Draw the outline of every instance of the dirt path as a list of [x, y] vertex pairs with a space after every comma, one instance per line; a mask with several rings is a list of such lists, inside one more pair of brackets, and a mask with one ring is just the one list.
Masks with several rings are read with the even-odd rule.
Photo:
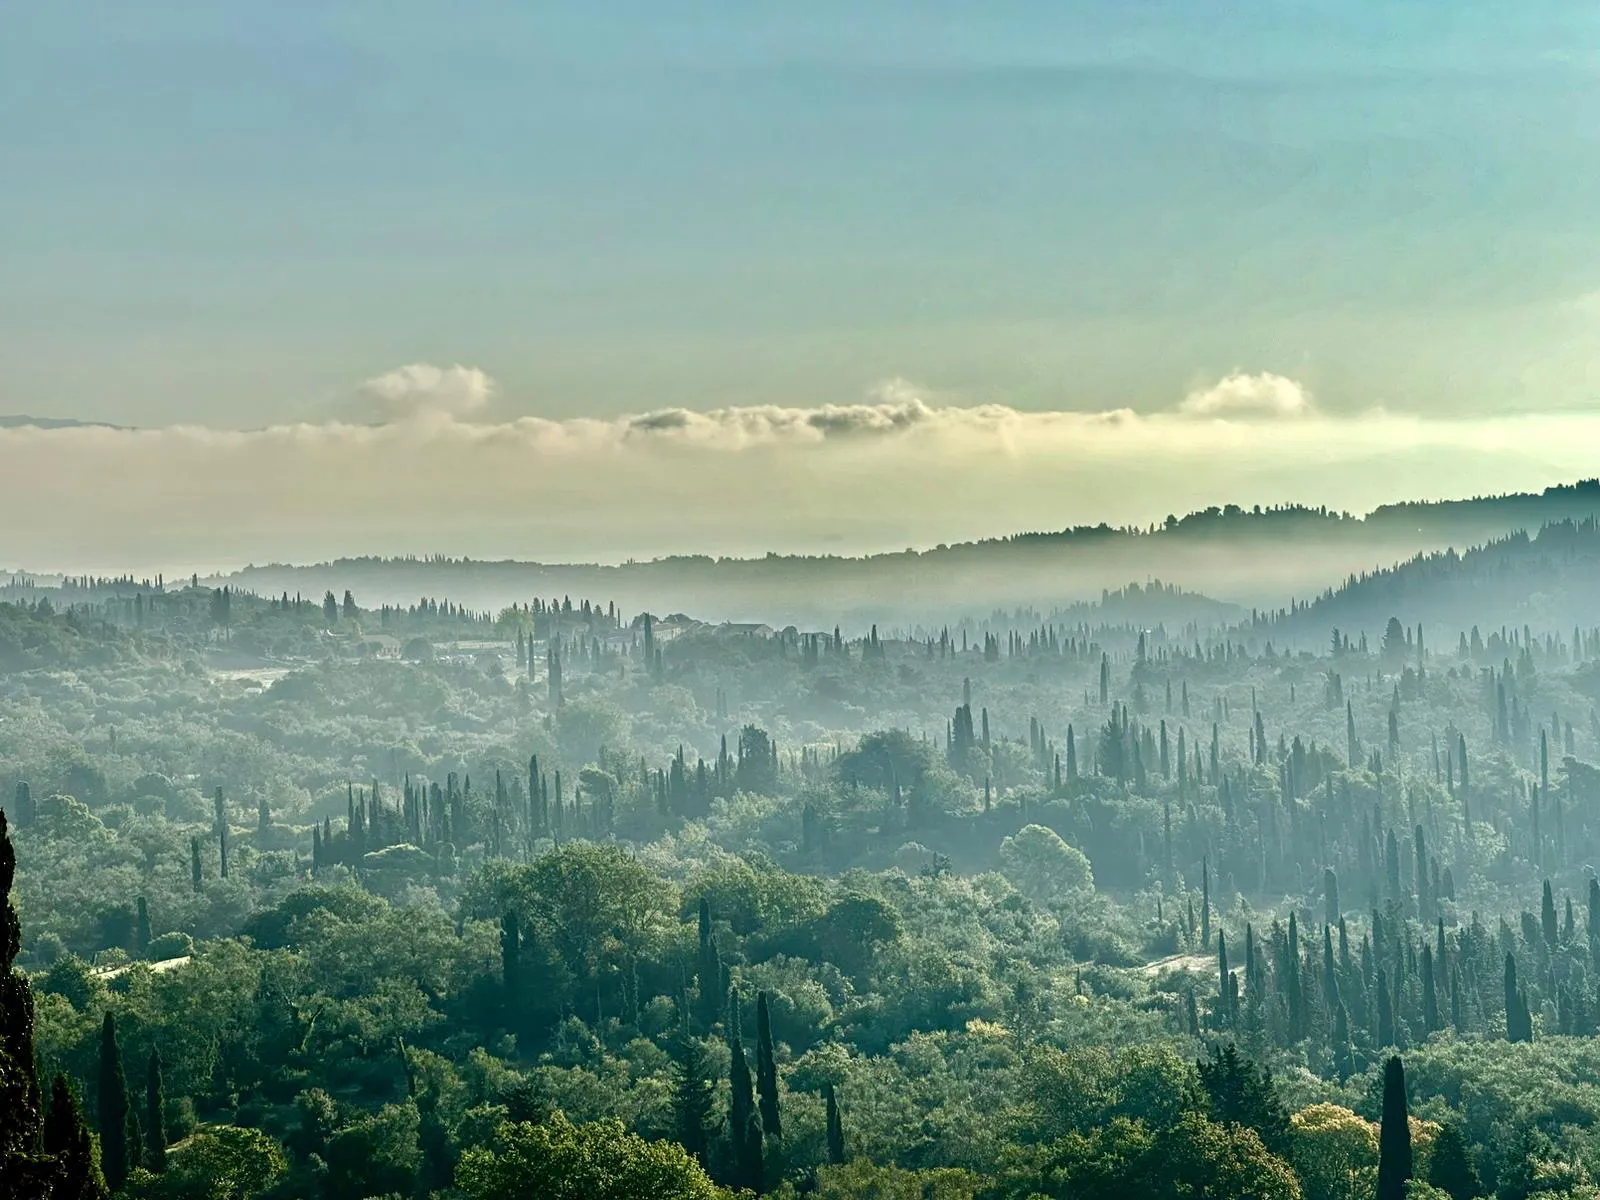
[[1215, 968], [1215, 959], [1209, 954], [1178, 954], [1159, 959], [1146, 964], [1142, 969], [1145, 976], [1153, 978], [1167, 971], [1179, 972], [1186, 971], [1209, 972]]

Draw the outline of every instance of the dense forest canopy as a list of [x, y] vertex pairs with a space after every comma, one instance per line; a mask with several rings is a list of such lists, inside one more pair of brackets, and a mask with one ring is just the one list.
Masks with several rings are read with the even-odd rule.
[[[478, 590], [369, 597], [374, 571], [456, 582], [479, 563], [332, 563], [279, 588], [258, 572], [233, 581], [13, 577], [0, 598], [0, 1167], [14, 1196], [243, 1197], [1103, 1197], [1135, 1195], [1280, 1198], [1593, 1196], [1600, 1163], [1600, 627], [1592, 613], [1600, 539], [1593, 517], [1569, 514], [1424, 555], [1249, 609], [1206, 597], [1178, 569], [1086, 598], [997, 605], [988, 595], [879, 600], [888, 618], [807, 617], [848, 566], [799, 559], [729, 571], [817, 572], [813, 598], [754, 622], [679, 605], [667, 564], [594, 575], [636, 589], [666, 579], [663, 602], [551, 589], [485, 605]], [[1474, 506], [1352, 517], [1297, 511], [1249, 554], [1303, 555], [1300, 528], [1480, 521]], [[1188, 520], [1167, 531], [1093, 535], [1174, 554]], [[902, 582], [966, 553], [986, 569], [1003, 550], [972, 546], [924, 555]], [[1587, 500], [1580, 490], [1493, 504], [1520, 514]]]

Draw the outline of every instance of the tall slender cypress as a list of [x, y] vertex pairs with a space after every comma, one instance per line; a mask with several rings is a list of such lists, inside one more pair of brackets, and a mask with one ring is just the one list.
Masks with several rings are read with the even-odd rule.
[[837, 1165], [845, 1163], [845, 1146], [841, 1112], [837, 1100], [835, 1086], [831, 1083], [827, 1083], [824, 1090], [826, 1117], [826, 1130], [828, 1161], [832, 1164]]
[[156, 1173], [164, 1171], [166, 1165], [167, 1137], [165, 1123], [165, 1104], [162, 1060], [158, 1051], [152, 1051], [148, 1062], [146, 1086], [144, 1132], [146, 1147], [145, 1160], [150, 1170]]
[[1383, 1102], [1379, 1138], [1379, 1160], [1376, 1200], [1405, 1200], [1407, 1185], [1413, 1174], [1413, 1160], [1403, 1065], [1399, 1055], [1391, 1055], [1385, 1064]]
[[1347, 1007], [1339, 1000], [1334, 1011], [1334, 1022], [1331, 1048], [1335, 1068], [1341, 1084], [1347, 1081], [1354, 1069]]
[[519, 924], [515, 913], [507, 911], [502, 918], [501, 929], [501, 946], [503, 998], [508, 1026], [516, 1026], [521, 1006], [521, 973]]
[[191, 861], [191, 883], [193, 892], [197, 894], [202, 891], [202, 870], [200, 842], [198, 837], [191, 837], [190, 841]]
[[1437, 995], [1433, 949], [1424, 943], [1421, 955], [1421, 974], [1424, 1033], [1430, 1034], [1438, 1030], [1441, 1026]]
[[699, 906], [698, 994], [701, 1023], [708, 1035], [722, 1015], [723, 990], [720, 954], [711, 935], [711, 920], [708, 900], [702, 899]]
[[1226, 1028], [1230, 1026], [1232, 1016], [1229, 1005], [1230, 975], [1225, 934], [1219, 931], [1218, 940], [1219, 1004], [1218, 1028]]
[[1378, 1027], [1377, 1031], [1377, 1042], [1380, 1047], [1390, 1047], [1395, 1045], [1395, 1025], [1391, 994], [1387, 973], [1381, 966], [1377, 971], [1376, 990]]
[[35, 1064], [33, 999], [27, 979], [14, 965], [20, 951], [20, 921], [10, 896], [15, 874], [15, 852], [9, 837], [6, 814], [0, 809], [0, 1059], [8, 1068], [0, 1077], [0, 1162], [7, 1174], [23, 1172], [23, 1160], [31, 1158], [40, 1130], [40, 1106]]
[[757, 1065], [756, 1084], [759, 1100], [762, 1128], [768, 1137], [782, 1138], [780, 1115], [777, 1074], [772, 1037], [768, 993], [763, 991], [758, 994], [757, 1019]]
[[128, 1133], [129, 1101], [114, 1014], [108, 1010], [103, 1019], [99, 1071], [98, 1111], [102, 1166], [108, 1187], [113, 1191], [119, 1190], [126, 1181], [129, 1171], [134, 1164], [129, 1161]]
[[95, 1151], [93, 1139], [87, 1126], [75, 1092], [65, 1076], [59, 1074], [54, 1077], [50, 1106], [43, 1124], [42, 1149], [53, 1161], [53, 1182], [49, 1194], [53, 1200], [105, 1200], [107, 1189]]
[[151, 938], [151, 928], [147, 901], [144, 896], [138, 896], [136, 903], [136, 946], [138, 953], [142, 956], [146, 954]]
[[1506, 1040], [1513, 1043], [1526, 1040], [1522, 1035], [1522, 1024], [1519, 1010], [1520, 1006], [1520, 992], [1515, 957], [1507, 951], [1504, 962], [1504, 990], [1505, 1030]]
[[219, 787], [215, 790], [214, 799], [215, 822], [219, 848], [219, 874], [222, 879], [227, 879], [229, 875], [229, 852], [227, 815], [223, 789]]
[[741, 1041], [735, 1032], [730, 1042], [731, 1059], [730, 1076], [730, 1108], [728, 1130], [735, 1168], [734, 1187], [761, 1192], [763, 1173], [761, 1132], [757, 1114], [752, 1079]]

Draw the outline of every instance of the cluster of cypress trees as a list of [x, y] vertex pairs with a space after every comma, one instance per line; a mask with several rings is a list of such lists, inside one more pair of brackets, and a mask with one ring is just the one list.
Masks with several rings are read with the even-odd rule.
[[108, 1187], [75, 1088], [63, 1074], [53, 1078], [48, 1106], [41, 1101], [33, 1041], [33, 1005], [30, 985], [15, 965], [20, 948], [20, 923], [10, 896], [15, 876], [15, 857], [4, 809], [0, 809], [0, 1184], [14, 1200], [106, 1200]]
[[[1600, 1032], [1600, 882], [1591, 882], [1586, 920], [1580, 928], [1569, 899], [1561, 917], [1548, 881], [1543, 887], [1540, 914], [1524, 911], [1519, 929], [1502, 918], [1493, 932], [1474, 914], [1469, 924], [1450, 932], [1440, 917], [1429, 927], [1408, 918], [1403, 905], [1393, 902], [1370, 913], [1367, 928], [1355, 943], [1346, 919], [1337, 913], [1337, 878], [1329, 873], [1330, 924], [1325, 923], [1315, 944], [1304, 944], [1295, 912], [1285, 922], [1274, 922], [1264, 937], [1246, 923], [1241, 946], [1217, 930], [1218, 983], [1208, 1022], [1213, 1029], [1229, 1031], [1258, 1045], [1307, 1046], [1311, 1061], [1345, 1078], [1387, 1049], [1417, 1045], [1437, 1031], [1492, 1033], [1515, 1043], [1534, 1039], [1533, 1012], [1542, 1010], [1550, 1032], [1589, 1036]], [[1211, 918], [1209, 876], [1205, 874], [1198, 932], [1209, 942]], [[1185, 1006], [1184, 1023], [1197, 1031], [1198, 1019], [1192, 1003]]]
[[[782, 1117], [768, 993], [761, 991], [756, 998], [756, 1034], [753, 1072], [743, 1035], [741, 997], [721, 960], [711, 929], [710, 905], [702, 899], [699, 910], [699, 943], [693, 1023], [686, 989], [679, 1006], [682, 1018], [674, 1061], [673, 1102], [678, 1140], [704, 1165], [722, 1175], [727, 1186], [764, 1194], [782, 1150]], [[720, 1121], [714, 1110], [715, 1085], [705, 1042], [721, 1031], [730, 1055], [730, 1097], [728, 1113]], [[826, 1091], [829, 1161], [844, 1162], [844, 1136], [838, 1101], [831, 1086]], [[696, 1035], [693, 1024], [703, 1029], [703, 1037]], [[721, 1148], [720, 1158], [712, 1152], [715, 1145]]]

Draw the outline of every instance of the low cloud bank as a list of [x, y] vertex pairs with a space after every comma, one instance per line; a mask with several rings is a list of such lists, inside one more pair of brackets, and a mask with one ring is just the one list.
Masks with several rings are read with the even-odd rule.
[[1190, 393], [1165, 413], [1046, 411], [941, 403], [903, 381], [886, 382], [861, 403], [662, 410], [611, 419], [487, 419], [496, 384], [478, 368], [416, 364], [370, 380], [356, 397], [364, 417], [238, 431], [191, 426], [137, 431], [99, 427], [0, 429], [0, 566], [82, 570], [202, 568], [369, 553], [443, 553], [605, 562], [672, 553], [757, 554], [770, 550], [853, 553], [1100, 522], [1143, 523], [1211, 504], [1300, 502], [1363, 510], [1391, 500], [1535, 488], [1593, 473], [1600, 414], [1559, 414], [1444, 420], [1381, 412], [1342, 417], [1320, 412], [1306, 388], [1284, 376], [1237, 374]]

